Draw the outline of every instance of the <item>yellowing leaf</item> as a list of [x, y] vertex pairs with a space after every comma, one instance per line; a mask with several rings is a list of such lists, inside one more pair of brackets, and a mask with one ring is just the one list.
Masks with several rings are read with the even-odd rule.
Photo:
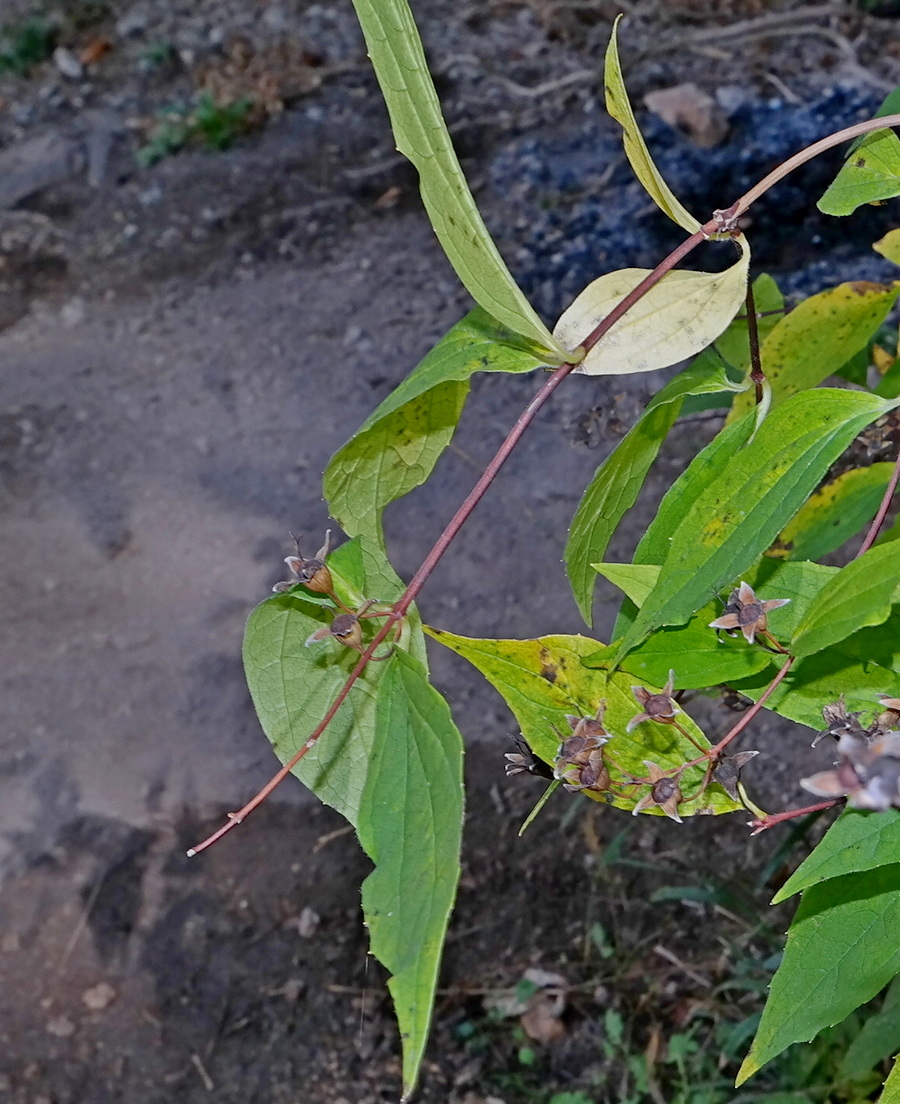
[[887, 259], [900, 266], [900, 228], [895, 228], [890, 231], [883, 237], [873, 244], [873, 249]]
[[654, 163], [635, 119], [623, 80], [617, 47], [617, 18], [606, 53], [604, 77], [607, 112], [623, 127], [623, 139], [626, 155], [641, 184], [665, 214], [685, 230], [692, 233], [700, 227], [699, 221], [687, 211], [670, 190]]
[[[804, 300], [775, 326], [761, 346], [762, 367], [771, 388], [773, 409], [793, 393], [816, 386], [845, 365], [855, 353], [863, 349], [884, 321], [900, 293], [900, 281], [888, 287], [874, 282], [858, 281], [844, 283]], [[755, 405], [752, 391], [736, 396], [728, 420], [733, 421]]]
[[[429, 635], [473, 664], [506, 700], [534, 754], [552, 764], [560, 742], [559, 733], [570, 732], [565, 714], [594, 715], [601, 700], [605, 702], [604, 726], [613, 736], [609, 746], [610, 756], [623, 771], [640, 777], [646, 774], [644, 759], [655, 761], [664, 770], [697, 758], [697, 746], [708, 747], [707, 738], [687, 714], [679, 714], [678, 721], [697, 743], [692, 743], [672, 725], [650, 722], [640, 724], [629, 734], [627, 723], [641, 711], [631, 688], [643, 679], [612, 669], [587, 668], [582, 661], [600, 648], [598, 642], [581, 635], [544, 637], [530, 640], [471, 639], [429, 627]], [[678, 806], [680, 816], [732, 812], [740, 808], [719, 786], [711, 786], [705, 793]], [[703, 779], [703, 769], [699, 765], [686, 770], [681, 783], [685, 795], [696, 791]], [[634, 788], [624, 796], [614, 796], [611, 804], [630, 811], [643, 791]], [[650, 808], [649, 814], [663, 815], [659, 808]], [[584, 791], [590, 797], [600, 800], [602, 795]], [[623, 781], [614, 770], [614, 781]]]
[[[587, 354], [575, 371], [590, 375], [613, 375], [649, 371], [668, 366], [694, 355], [714, 341], [727, 327], [745, 300], [750, 252], [745, 237], [738, 238], [742, 257], [722, 273], [671, 271], [626, 313]], [[643, 269], [625, 269], [601, 276], [587, 287], [563, 314], [554, 328], [554, 337], [567, 348], [575, 348], [649, 273]]]
[[870, 133], [856, 146], [832, 183], [817, 203], [819, 210], [828, 215], [841, 216], [848, 215], [864, 204], [875, 203], [892, 198], [900, 194], [900, 140], [889, 128]]

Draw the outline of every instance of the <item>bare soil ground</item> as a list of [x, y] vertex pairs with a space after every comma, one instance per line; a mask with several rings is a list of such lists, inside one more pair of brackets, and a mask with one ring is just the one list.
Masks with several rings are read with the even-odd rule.
[[[280, 575], [290, 529], [316, 535], [327, 526], [319, 479], [328, 457], [468, 306], [417, 205], [413, 179], [395, 154], [349, 4], [71, 0], [50, 10], [17, 0], [2, 7], [10, 28], [37, 17], [54, 27], [54, 56], [21, 75], [0, 73], [0, 600], [4, 614], [0, 651], [0, 1099], [23, 1104], [289, 1101], [339, 1104], [397, 1099], [399, 1050], [380, 968], [367, 957], [357, 895], [367, 864], [339, 819], [289, 782], [241, 829], [198, 861], [183, 852], [267, 779], [276, 765], [253, 714], [239, 665], [243, 621]], [[657, 1101], [673, 1076], [664, 1041], [699, 1020], [738, 1024], [759, 1005], [713, 996], [717, 984], [777, 950], [777, 935], [760, 922], [777, 839], [748, 840], [741, 824], [699, 820], [674, 833], [583, 803], [559, 804], [520, 842], [515, 833], [536, 795], [529, 780], [514, 788], [502, 776], [511, 720], [495, 695], [452, 657], [434, 655], [434, 671], [471, 746], [465, 871], [420, 1100], [541, 1104], [565, 1089], [593, 1101], [625, 1099], [628, 1054], [647, 1053]], [[654, 381], [625, 379], [616, 385], [574, 380], [534, 428], [434, 578], [422, 606], [429, 622], [478, 636], [581, 631], [559, 562], [567, 525], [592, 470], [635, 416]], [[600, 107], [600, 58], [616, 5], [535, 2], [416, 6], [449, 115], [477, 189], [492, 153], [522, 135], [551, 133]], [[766, 4], [763, 0], [715, 4], [631, 3], [624, 57], [636, 95], [682, 80], [804, 103], [839, 81], [878, 92], [898, 79], [888, 20], [845, 5]], [[397, 570], [409, 575], [533, 391], [533, 379], [478, 379], [459, 435], [428, 489], [393, 508], [388, 529]], [[142, 168], [134, 153], [153, 140], [161, 110], [223, 88], [254, 100], [249, 132], [224, 153], [190, 148]], [[557, 1040], [531, 1041], [500, 1000], [532, 966], [559, 973], [567, 995]], [[678, 429], [642, 506], [612, 552], [625, 557], [664, 486], [715, 429], [701, 420]], [[797, 775], [792, 756], [772, 755], [762, 785], [774, 801], [791, 799]], [[604, 1046], [604, 1015], [614, 1009], [626, 1019], [624, 1048]], [[729, 726], [727, 710], [700, 702], [712, 733]], [[598, 635], [610, 629], [614, 595], [598, 600]], [[773, 725], [753, 745], [777, 751], [787, 736]], [[511, 256], [528, 227], [499, 229]], [[652, 895], [675, 885], [693, 892], [658, 903]], [[505, 205], [485, 191], [489, 218]]]

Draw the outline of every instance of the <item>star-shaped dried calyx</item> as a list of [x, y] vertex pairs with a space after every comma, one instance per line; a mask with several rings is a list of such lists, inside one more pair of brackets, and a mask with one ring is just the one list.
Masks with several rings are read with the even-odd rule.
[[[360, 618], [365, 617], [372, 606], [377, 604], [376, 600], [371, 599], [364, 602], [356, 611], [336, 614], [329, 625], [324, 625], [309, 636], [305, 642], [307, 646], [332, 638], [361, 654], [365, 654], [366, 649], [363, 643], [362, 630], [359, 622]], [[392, 645], [388, 652], [380, 656], [370, 656], [373, 661], [387, 660], [394, 650]], [[387, 614], [367, 614], [372, 617], [385, 616]]]
[[675, 723], [675, 716], [679, 710], [673, 698], [675, 675], [674, 671], [670, 670], [668, 679], [662, 691], [656, 693], [652, 693], [644, 687], [632, 686], [632, 691], [642, 711], [629, 721], [626, 730], [629, 734], [638, 725], [647, 721], [654, 721], [660, 723]]
[[768, 631], [767, 613], [789, 603], [791, 599], [782, 599], [758, 600], [751, 586], [742, 581], [737, 589], [732, 591], [722, 616], [710, 623], [709, 627], [733, 632], [737, 630], [741, 631], [749, 643], [753, 644], [756, 634]]
[[829, 798], [847, 797], [849, 804], [856, 808], [867, 810], [884, 811], [892, 807], [900, 807], [900, 732], [893, 731], [870, 736], [847, 732], [839, 737], [837, 747], [840, 759], [834, 768], [801, 780], [801, 785], [814, 795]]
[[554, 775], [551, 767], [535, 755], [521, 734], [513, 734], [513, 739], [517, 749], [515, 752], [505, 753], [503, 757], [507, 760], [505, 771], [507, 777], [512, 777], [522, 774], [526, 774], [552, 779]]
[[900, 726], [900, 699], [888, 696], [884, 694], [877, 694], [883, 711], [875, 719], [874, 727], [880, 731], [888, 731]]
[[276, 592], [285, 592], [299, 583], [315, 593], [325, 594], [333, 596], [333, 579], [330, 571], [325, 562], [330, 549], [331, 530], [327, 530], [324, 543], [313, 558], [306, 559], [301, 556], [299, 545], [299, 539], [295, 538], [296, 555], [285, 557], [285, 562], [296, 578], [278, 583], [272, 588]]
[[574, 791], [589, 789], [601, 792], [610, 786], [610, 776], [603, 757], [602, 747], [612, 738], [602, 725], [607, 702], [601, 701], [594, 716], [579, 717], [566, 714], [566, 720], [573, 731], [571, 736], [561, 742], [554, 766], [554, 777], [563, 781], [567, 790]]
[[860, 713], [851, 713], [847, 711], [843, 694], [837, 702], [823, 707], [822, 712], [826, 728], [817, 734], [812, 743], [811, 747], [816, 747], [823, 738], [831, 736], [838, 740], [842, 735], [850, 735], [862, 738], [866, 737], [868, 733], [859, 720]]
[[647, 768], [650, 781], [650, 791], [639, 800], [632, 811], [632, 815], [637, 815], [641, 812], [654, 806], [658, 806], [671, 819], [679, 823], [683, 822], [677, 811], [682, 798], [679, 782], [683, 767], [674, 774], [666, 773], [654, 762], [645, 760], [644, 764]]
[[737, 753], [732, 756], [721, 756], [718, 760], [711, 776], [712, 781], [718, 783], [734, 801], [743, 802], [738, 787], [742, 768], [759, 753], [756, 749]]

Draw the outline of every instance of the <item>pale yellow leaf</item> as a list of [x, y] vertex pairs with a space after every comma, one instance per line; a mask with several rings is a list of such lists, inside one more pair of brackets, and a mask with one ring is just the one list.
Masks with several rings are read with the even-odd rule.
[[[671, 271], [630, 309], [588, 353], [576, 371], [590, 375], [613, 375], [649, 371], [669, 366], [694, 355], [714, 341], [727, 327], [745, 301], [750, 252], [743, 234], [737, 239], [742, 257], [722, 273]], [[623, 269], [600, 277], [589, 285], [562, 315], [554, 328], [554, 337], [567, 348], [576, 348], [624, 297], [649, 274], [646, 269]]]

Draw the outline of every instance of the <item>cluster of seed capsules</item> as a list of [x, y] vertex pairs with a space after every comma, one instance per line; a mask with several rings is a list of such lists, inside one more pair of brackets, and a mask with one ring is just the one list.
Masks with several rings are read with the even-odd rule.
[[833, 705], [824, 707], [823, 713], [827, 728], [815, 738], [814, 744], [828, 735], [837, 740], [838, 761], [833, 768], [801, 780], [801, 786], [814, 795], [829, 798], [847, 798], [849, 805], [859, 809], [881, 811], [900, 806], [900, 699], [880, 694], [881, 711], [869, 727], [864, 727], [859, 720], [860, 714], [847, 712], [843, 698]]

